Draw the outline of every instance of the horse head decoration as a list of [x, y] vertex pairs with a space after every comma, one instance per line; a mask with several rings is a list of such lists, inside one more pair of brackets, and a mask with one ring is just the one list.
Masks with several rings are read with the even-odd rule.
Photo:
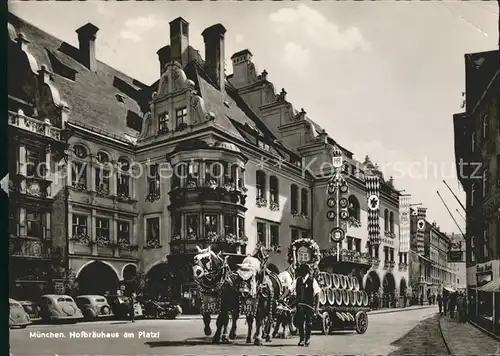
[[240, 287], [239, 291], [244, 298], [250, 297], [255, 298], [257, 293], [257, 287], [258, 279], [261, 275], [262, 269], [262, 265], [261, 261], [257, 258], [252, 256], [247, 256], [238, 266], [238, 270], [237, 272], [240, 278]]
[[197, 255], [195, 255], [193, 263], [193, 276], [196, 281], [204, 285], [209, 284], [207, 285], [214, 284], [214, 286], [220, 279], [225, 260], [221, 257], [221, 253], [216, 254], [212, 251], [210, 247], [203, 249], [197, 246]]

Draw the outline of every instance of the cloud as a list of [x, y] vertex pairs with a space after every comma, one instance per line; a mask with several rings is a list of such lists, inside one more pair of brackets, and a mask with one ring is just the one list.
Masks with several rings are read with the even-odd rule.
[[302, 74], [307, 70], [312, 58], [310, 50], [294, 42], [287, 42], [283, 48], [282, 59], [285, 65], [286, 65], [295, 71], [295, 73]]
[[141, 39], [143, 34], [157, 26], [161, 22], [153, 16], [148, 16], [146, 17], [139, 17], [127, 20], [124, 24], [124, 28], [120, 31], [120, 36], [125, 39], [131, 40], [138, 43]]
[[369, 50], [370, 46], [357, 27], [349, 27], [342, 31], [337, 24], [331, 22], [319, 12], [306, 5], [300, 5], [295, 8], [283, 8], [269, 15], [269, 20], [277, 26], [276, 31], [282, 35], [288, 35], [300, 38], [301, 36], [307, 42], [326, 50], [341, 51], [350, 51], [360, 49], [364, 51]]

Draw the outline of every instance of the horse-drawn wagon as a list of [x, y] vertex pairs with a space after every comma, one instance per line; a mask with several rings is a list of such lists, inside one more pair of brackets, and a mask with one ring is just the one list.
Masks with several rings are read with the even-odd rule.
[[321, 288], [319, 299], [319, 313], [317, 314], [313, 323], [313, 329], [318, 330], [327, 335], [336, 330], [355, 330], [358, 334], [362, 334], [366, 332], [368, 325], [369, 298], [367, 293], [363, 291], [359, 280], [354, 276], [320, 271], [318, 267], [321, 258], [321, 254], [318, 246], [312, 239], [298, 239], [291, 244], [289, 251], [289, 262], [294, 265], [308, 264], [313, 272]]

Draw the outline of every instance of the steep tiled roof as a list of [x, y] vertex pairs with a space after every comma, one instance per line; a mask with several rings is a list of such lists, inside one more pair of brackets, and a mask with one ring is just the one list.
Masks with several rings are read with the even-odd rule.
[[15, 29], [17, 33], [22, 32], [29, 41], [27, 50], [36, 60], [39, 67], [43, 65], [53, 74], [52, 79], [62, 98], [70, 107], [70, 122], [84, 126], [109, 135], [127, 142], [126, 135], [134, 137], [138, 135], [138, 131], [127, 126], [127, 121], [140, 121], [141, 111], [139, 103], [147, 94], [148, 90], [147, 86], [109, 66], [98, 61], [95, 73], [82, 65], [78, 59], [79, 50], [10, 13], [9, 22]]

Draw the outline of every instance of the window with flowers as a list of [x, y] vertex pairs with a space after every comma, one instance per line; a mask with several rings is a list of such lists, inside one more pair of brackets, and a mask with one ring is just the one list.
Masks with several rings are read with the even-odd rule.
[[279, 234], [279, 225], [270, 225], [270, 246], [274, 247], [278, 247], [280, 243]]
[[239, 216], [238, 217], [238, 235], [240, 239], [245, 238], [245, 220], [243, 217]]
[[208, 240], [214, 241], [218, 239], [218, 215], [216, 214], [205, 214], [204, 228], [205, 236]]
[[264, 223], [258, 222], [257, 225], [257, 243], [261, 244], [265, 246], [266, 246], [266, 239], [267, 241], [266, 234], [266, 226]]
[[129, 244], [130, 242], [130, 222], [126, 221], [119, 221], [117, 222], [117, 226], [118, 232], [117, 230], [118, 243], [125, 244]]
[[265, 194], [266, 186], [266, 176], [264, 172], [260, 170], [256, 172], [256, 181], [257, 199], [258, 201], [262, 200], [266, 200], [265, 199], [266, 192]]
[[72, 219], [72, 230], [73, 236], [86, 236], [88, 235], [87, 228], [87, 216], [83, 215], [73, 214]]
[[298, 212], [298, 186], [294, 184], [292, 184], [291, 187], [290, 195], [291, 205], [291, 210], [292, 214], [297, 214]]
[[35, 237], [42, 238], [43, 236], [43, 229], [42, 216], [38, 211], [32, 210], [28, 210], [27, 208], [26, 213], [26, 218], [27, 236], [31, 237]]
[[110, 238], [109, 219], [103, 218], [96, 218], [96, 233], [97, 241], [108, 242], [110, 241]]
[[354, 219], [355, 219], [360, 222], [360, 204], [358, 199], [354, 195], [350, 195], [348, 199], [348, 204], [349, 202], [348, 208], [349, 216]]
[[224, 231], [226, 235], [231, 234], [235, 235], [236, 233], [236, 215], [226, 214], [224, 216]]
[[162, 112], [158, 117], [158, 123], [159, 127], [158, 128], [158, 132], [159, 134], [163, 133], [167, 133], [169, 130], [168, 126], [169, 120], [169, 116], [168, 112]]
[[199, 226], [199, 219], [198, 215], [192, 214], [188, 215], [186, 215], [186, 223], [187, 231], [186, 238], [190, 240], [196, 240], [198, 236]]
[[278, 204], [279, 204], [279, 185], [278, 178], [274, 175], [270, 177], [270, 195], [271, 203]]
[[159, 170], [159, 166], [158, 164], [154, 164], [149, 166], [149, 173], [147, 178], [148, 188], [148, 195], [151, 196], [159, 196], [160, 192], [160, 181]]
[[95, 170], [95, 187], [97, 192], [100, 193], [105, 194], [109, 194], [110, 192], [110, 181], [109, 177], [110, 173], [108, 170], [104, 170], [102, 166], [100, 167], [96, 167]]
[[158, 217], [153, 217], [155, 218], [150, 218], [146, 219], [146, 243], [147, 245], [152, 244], [159, 244], [160, 240], [160, 218]]
[[130, 197], [130, 178], [128, 174], [130, 168], [130, 164], [128, 160], [122, 157], [118, 161], [117, 187], [117, 193], [119, 196]]

